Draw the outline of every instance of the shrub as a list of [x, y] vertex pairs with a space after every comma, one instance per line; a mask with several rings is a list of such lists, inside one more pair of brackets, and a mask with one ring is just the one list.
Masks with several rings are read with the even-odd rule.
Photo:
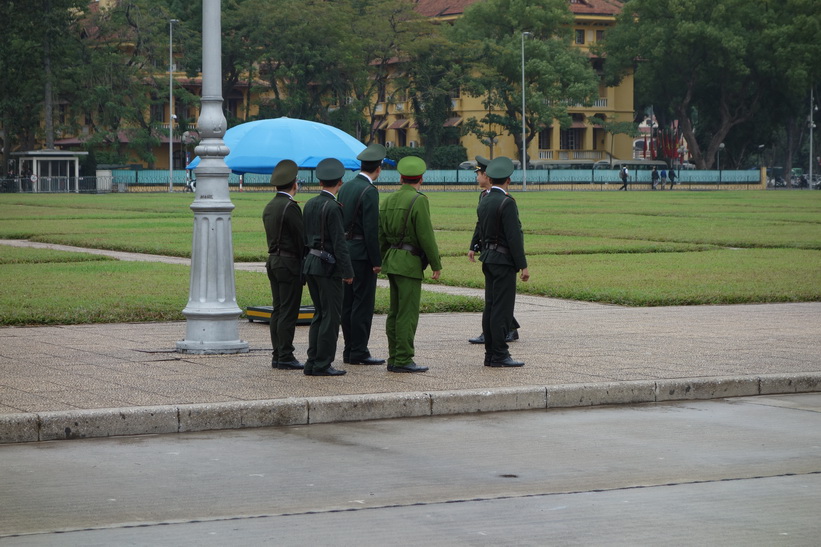
[[[460, 163], [467, 160], [467, 152], [465, 147], [461, 145], [448, 145], [436, 148], [433, 152], [433, 157], [428, 166], [429, 169], [456, 169]], [[408, 156], [414, 156], [425, 158], [426, 148], [423, 146], [419, 147], [392, 147], [387, 150], [387, 158], [397, 162], [402, 158]]]

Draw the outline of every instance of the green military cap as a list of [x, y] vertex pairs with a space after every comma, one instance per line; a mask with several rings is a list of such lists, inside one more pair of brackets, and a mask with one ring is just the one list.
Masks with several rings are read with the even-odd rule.
[[278, 187], [287, 186], [294, 182], [298, 173], [298, 169], [297, 165], [294, 161], [286, 159], [281, 161], [275, 166], [270, 179], [271, 184]]
[[484, 171], [488, 168], [487, 167], [491, 160], [489, 160], [486, 158], [478, 155], [474, 157], [477, 164], [477, 170]]
[[381, 162], [386, 157], [387, 151], [384, 145], [373, 143], [366, 148], [361, 152], [359, 154], [356, 159], [360, 161], [366, 161]]
[[321, 181], [335, 181], [341, 179], [345, 173], [345, 168], [341, 161], [335, 158], [327, 158], [322, 160], [317, 164], [316, 171], [316, 177]]
[[488, 165], [486, 171], [487, 176], [493, 179], [506, 179], [511, 176], [514, 170], [514, 165], [511, 159], [504, 156], [493, 159]]
[[397, 165], [397, 170], [403, 177], [416, 178], [420, 177], [426, 172], [426, 165], [423, 159], [416, 156], [406, 156], [399, 161]]

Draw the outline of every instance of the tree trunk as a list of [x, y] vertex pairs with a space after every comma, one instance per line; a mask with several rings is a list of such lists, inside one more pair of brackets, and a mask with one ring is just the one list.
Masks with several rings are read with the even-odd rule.
[[786, 126], [785, 128], [786, 136], [783, 177], [788, 187], [791, 183], [792, 168], [793, 158], [793, 151], [795, 147], [797, 128], [795, 116], [789, 116], [786, 121]]

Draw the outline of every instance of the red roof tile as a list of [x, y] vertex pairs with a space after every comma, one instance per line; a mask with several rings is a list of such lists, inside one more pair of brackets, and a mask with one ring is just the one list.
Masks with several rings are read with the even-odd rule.
[[[482, 0], [417, 0], [416, 11], [422, 15], [429, 17], [438, 17], [457, 16], [462, 14], [466, 8]], [[574, 2], [570, 2], [570, 8], [573, 13], [591, 15], [615, 15], [620, 13], [624, 2], [620, 0], [577, 0]]]
[[481, 0], [417, 0], [416, 11], [422, 15], [429, 17], [444, 17], [448, 16], [461, 15], [466, 8]]

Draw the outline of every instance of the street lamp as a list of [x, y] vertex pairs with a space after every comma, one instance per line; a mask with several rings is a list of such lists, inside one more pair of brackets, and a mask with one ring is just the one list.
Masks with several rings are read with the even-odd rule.
[[521, 33], [521, 65], [522, 87], [522, 171], [522, 190], [526, 192], [527, 176], [527, 161], [526, 128], [525, 120], [526, 112], [525, 67], [525, 58], [524, 41], [526, 36], [532, 36], [532, 33], [526, 31]]
[[223, 139], [227, 126], [223, 105], [221, 82], [222, 67], [221, 28], [221, 0], [202, 0], [202, 88], [201, 107], [197, 125], [200, 141], [194, 152], [201, 160], [197, 168], [197, 191], [190, 207], [194, 213], [190, 279], [188, 304], [182, 312], [186, 319], [186, 339], [177, 342], [177, 352], [192, 354], [222, 354], [245, 353], [249, 351], [248, 342], [239, 339], [238, 320], [242, 311], [237, 305], [232, 241], [231, 214], [234, 207], [230, 200], [228, 179], [231, 172], [223, 160], [230, 152]]
[[174, 112], [173, 85], [173, 26], [180, 21], [171, 18], [169, 21], [169, 192], [173, 192], [173, 126], [175, 117]]
[[814, 161], [813, 150], [813, 134], [815, 125], [814, 122], [814, 112], [818, 110], [818, 107], [814, 105], [813, 89], [811, 86], [810, 101], [810, 111], [808, 123], [809, 125], [809, 167], [808, 171], [809, 177], [809, 183], [808, 183], [810, 190], [813, 186], [813, 165]]
[[720, 153], [724, 150], [725, 146], [725, 144], [724, 143], [720, 143], [718, 148], [717, 155], [717, 159], [719, 174], [719, 185], [721, 184], [722, 180], [722, 174], [720, 160]]

